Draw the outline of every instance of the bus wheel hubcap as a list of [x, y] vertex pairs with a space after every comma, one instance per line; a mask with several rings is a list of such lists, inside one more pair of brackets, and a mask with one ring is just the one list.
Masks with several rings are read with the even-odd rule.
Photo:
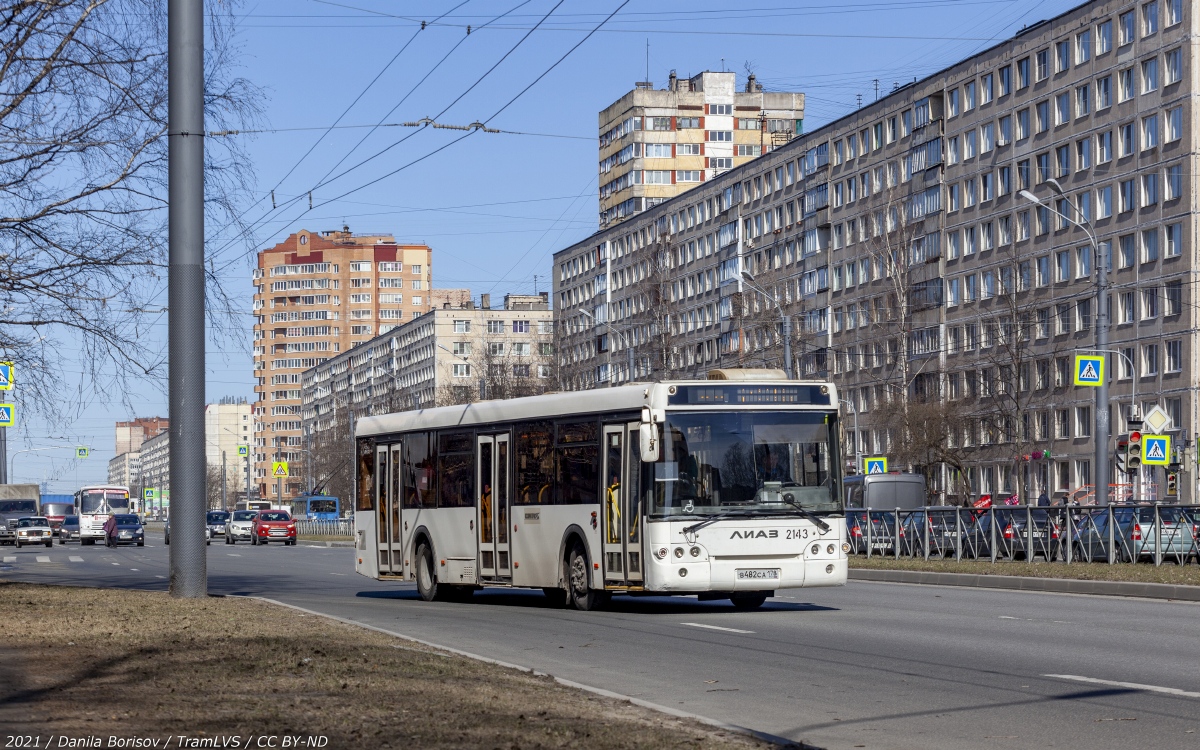
[[578, 592], [586, 592], [586, 573], [585, 569], [586, 565], [585, 561], [581, 555], [575, 555], [572, 560], [571, 567], [571, 583], [574, 590]]

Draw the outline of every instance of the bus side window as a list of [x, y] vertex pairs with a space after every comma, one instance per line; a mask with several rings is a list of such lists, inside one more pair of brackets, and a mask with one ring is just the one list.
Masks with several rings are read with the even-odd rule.
[[358, 446], [359, 470], [357, 500], [355, 508], [359, 511], [370, 511], [374, 509], [374, 456], [373, 447], [370, 440], [359, 440]]

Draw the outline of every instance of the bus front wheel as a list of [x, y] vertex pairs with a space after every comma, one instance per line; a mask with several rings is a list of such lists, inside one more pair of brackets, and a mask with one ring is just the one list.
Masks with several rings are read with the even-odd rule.
[[438, 584], [434, 573], [432, 552], [427, 544], [423, 543], [418, 546], [416, 554], [417, 574], [417, 584], [418, 592], [422, 600], [429, 602], [438, 598]]
[[601, 607], [608, 601], [608, 595], [606, 591], [593, 589], [589, 587], [588, 561], [583, 549], [577, 542], [568, 556], [567, 569], [568, 597], [575, 609], [583, 611], [591, 611]]

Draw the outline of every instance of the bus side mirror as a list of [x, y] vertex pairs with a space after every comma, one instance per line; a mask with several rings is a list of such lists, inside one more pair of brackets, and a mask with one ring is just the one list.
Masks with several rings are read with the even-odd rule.
[[646, 463], [652, 463], [659, 461], [659, 451], [658, 431], [657, 426], [653, 424], [642, 423], [640, 426], [639, 436], [641, 460]]

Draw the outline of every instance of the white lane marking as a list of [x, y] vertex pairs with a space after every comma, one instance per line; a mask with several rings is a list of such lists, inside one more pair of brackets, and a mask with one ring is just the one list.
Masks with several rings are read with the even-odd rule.
[[139, 569], [131, 568], [128, 570], [133, 571], [139, 571]]
[[227, 556], [237, 557], [241, 557], [242, 556], [241, 554], [233, 553], [227, 553]]
[[1019, 618], [1011, 616], [999, 616], [998, 620], [999, 619], [1017, 620], [1021, 618]]
[[156, 578], [163, 579], [167, 578], [166, 577], [161, 575], [156, 575]]
[[1200, 692], [1188, 691], [1174, 688], [1127, 682], [1107, 680], [1082, 676], [1068, 675], [1047, 674], [1043, 677], [1126, 688], [1160, 693], [1182, 697], [1195, 698], [1200, 698]]
[[3, 558], [3, 562], [8, 563], [12, 563], [17, 561], [17, 557], [15, 556], [6, 556]]
[[755, 631], [723, 627], [719, 626], [697, 623], [686, 623], [679, 623], [682, 625], [707, 629], [744, 634], [754, 634]]
[[115, 562], [112, 563], [112, 565], [119, 566], [120, 564], [121, 563]]
[[69, 561], [72, 562], [84, 562], [84, 558], [83, 558], [79, 556], [69, 556]]
[[40, 563], [49, 563], [51, 559], [47, 556], [38, 555], [40, 556], [36, 556], [36, 561]]

